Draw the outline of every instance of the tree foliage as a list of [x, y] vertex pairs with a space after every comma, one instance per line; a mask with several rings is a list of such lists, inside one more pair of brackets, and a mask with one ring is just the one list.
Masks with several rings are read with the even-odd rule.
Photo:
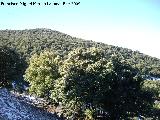
[[155, 101], [154, 104], [154, 110], [155, 108], [160, 117], [160, 113], [159, 115], [160, 111], [160, 81], [158, 80], [145, 80], [143, 84], [143, 89], [146, 91], [150, 91], [154, 96]]
[[154, 76], [159, 77], [160, 77], [160, 60], [156, 58], [143, 54], [137, 51], [133, 51], [129, 49], [119, 47], [91, 41], [87, 41], [73, 37], [69, 36], [69, 35], [48, 29], [33, 29], [29, 30], [1, 30], [0, 33], [0, 46], [6, 46], [10, 48], [14, 49], [19, 53], [28, 61], [31, 56], [36, 53], [39, 53], [46, 49], [49, 49], [53, 51], [57, 51], [59, 55], [64, 56], [68, 54], [71, 51], [79, 47], [87, 47], [85, 48], [93, 47], [97, 47], [102, 48], [105, 52], [105, 54], [109, 56], [113, 54], [115, 54], [121, 56], [121, 59], [124, 59], [129, 62], [129, 64], [133, 66], [134, 67], [136, 67], [145, 74]]
[[59, 70], [62, 77], [55, 83], [54, 89], [52, 92], [51, 98], [57, 102], [62, 103], [63, 109], [63, 113], [69, 118], [79, 117], [86, 118], [84, 117], [90, 118], [94, 118], [98, 115], [98, 111], [103, 111], [105, 115], [106, 119], [118, 119], [127, 118], [132, 115], [138, 115], [139, 113], [144, 115], [149, 110], [152, 105], [153, 100], [148, 98], [152, 97], [141, 90], [141, 84], [143, 80], [139, 74], [139, 71], [132, 67], [124, 61], [120, 61], [117, 57], [113, 56], [109, 59], [105, 56], [105, 52], [103, 50], [94, 48], [79, 48], [69, 53], [69, 54], [65, 60]]
[[50, 89], [51, 91], [54, 87], [54, 82], [59, 76], [58, 70], [58, 66], [60, 58], [60, 57], [53, 52], [45, 51], [39, 54], [37, 54], [33, 55], [30, 59], [29, 66], [26, 71], [24, 77], [24, 79], [30, 83], [30, 92], [42, 97], [51, 95], [50, 94]]
[[13, 81], [18, 83], [18, 81], [20, 85], [20, 81], [17, 80], [22, 79], [21, 77], [24, 71], [24, 69], [25, 65], [22, 63], [25, 63], [18, 54], [13, 50], [6, 47], [0, 47], [0, 87], [12, 87], [12, 83]]
[[[69, 117], [80, 117], [88, 119], [94, 119], [101, 110], [107, 118], [104, 119], [119, 119], [139, 114], [146, 115], [149, 113], [152, 106], [152, 100], [153, 91], [157, 91], [157, 88], [151, 90], [147, 87], [141, 89], [141, 85], [145, 85], [139, 73], [141, 73], [146, 76], [151, 76], [160, 77], [160, 60], [136, 51], [119, 47], [91, 41], [87, 41], [70, 36], [59, 32], [46, 29], [33, 29], [31, 30], [4, 30], [0, 31], [0, 46], [7, 46], [8, 48], [4, 50], [0, 48], [0, 67], [1, 71], [0, 75], [1, 81], [1, 86], [7, 86], [11, 84], [13, 79], [17, 79], [21, 80], [25, 69], [27, 68], [24, 78], [30, 83], [30, 92], [42, 97], [45, 96], [50, 97], [54, 102], [62, 104], [65, 115]], [[40, 53], [45, 50], [50, 50], [42, 53]], [[56, 51], [56, 54], [50, 51]], [[23, 56], [24, 62], [20, 56]], [[63, 58], [61, 60], [59, 56]]]

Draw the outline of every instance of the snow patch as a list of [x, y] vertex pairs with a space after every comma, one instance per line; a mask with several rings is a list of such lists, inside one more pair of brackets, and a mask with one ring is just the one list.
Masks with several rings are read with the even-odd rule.
[[[6, 89], [0, 89], [0, 118], [4, 118], [4, 120], [35, 120], [59, 120], [54, 115], [47, 112], [41, 109], [37, 108], [30, 104], [25, 101], [23, 97], [19, 98], [14, 94], [10, 92]], [[27, 95], [29, 96], [25, 96], [25, 97], [28, 101], [37, 102], [37, 98]]]

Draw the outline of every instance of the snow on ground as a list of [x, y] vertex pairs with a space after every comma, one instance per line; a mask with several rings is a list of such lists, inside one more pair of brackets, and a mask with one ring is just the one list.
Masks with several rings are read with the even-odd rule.
[[[2, 119], [3, 120], [58, 120], [58, 118], [54, 117], [56, 116], [43, 110], [39, 108], [37, 108], [30, 104], [25, 101], [24, 98], [21, 97], [21, 99], [14, 94], [10, 92], [6, 89], [0, 89], [0, 120]], [[36, 98], [31, 96], [26, 96], [26, 100], [27, 98], [29, 103], [29, 101], [33, 101], [37, 102]]]

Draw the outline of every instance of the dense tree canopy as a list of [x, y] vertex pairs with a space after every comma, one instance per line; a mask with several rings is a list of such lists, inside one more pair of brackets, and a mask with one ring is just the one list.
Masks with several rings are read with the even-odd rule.
[[53, 51], [57, 51], [59, 55], [65, 56], [66, 55], [72, 50], [73, 50], [78, 47], [87, 47], [85, 48], [92, 47], [97, 47], [101, 48], [105, 50], [105, 54], [109, 56], [113, 54], [114, 54], [118, 55], [122, 57], [122, 59], [126, 59], [133, 67], [137, 67], [145, 74], [151, 75], [153, 76], [160, 77], [160, 60], [141, 53], [137, 51], [133, 51], [129, 49], [119, 47], [91, 41], [87, 41], [73, 37], [69, 36], [69, 35], [48, 29], [34, 29], [30, 30], [1, 30], [0, 33], [0, 46], [7, 46], [7, 47], [15, 49], [18, 53], [22, 54], [24, 58], [28, 61], [29, 59], [33, 54], [42, 52], [45, 49], [50, 49]]
[[0, 47], [0, 87], [11, 87], [12, 82], [15, 81], [13, 82], [18, 82], [19, 78], [20, 80], [23, 73], [25, 64], [24, 66], [23, 62], [24, 64], [24, 62], [21, 58], [15, 51], [10, 49], [6, 47]]
[[147, 116], [154, 116], [156, 120], [159, 112], [160, 112], [159, 105], [152, 102], [158, 101], [159, 89], [157, 82], [151, 81], [147, 82], [143, 79], [151, 76], [160, 77], [160, 60], [138, 52], [123, 48], [104, 44], [91, 41], [87, 41], [69, 36], [60, 32], [47, 29], [34, 29], [32, 30], [0, 30], [0, 87], [12, 86], [13, 81], [17, 81], [17, 83], [21, 83], [24, 79], [22, 77], [26, 69], [24, 77], [27, 82], [29, 82], [30, 86], [29, 90], [30, 92], [42, 97], [48, 97], [55, 103], [62, 104], [62, 111], [66, 117], [71, 118], [71, 117], [77, 119], [76, 117], [84, 119], [97, 119], [96, 117], [100, 115], [106, 118], [102, 119], [128, 119], [131, 117], [140, 115]]
[[105, 55], [103, 50], [94, 48], [80, 48], [82, 49], [77, 49], [69, 53], [66, 60], [65, 60], [60, 69], [60, 73], [62, 77], [55, 84], [55, 88], [52, 92], [51, 98], [56, 101], [61, 102], [63, 107], [63, 112], [66, 116], [71, 118], [75, 117], [90, 118], [95, 118], [100, 110], [107, 114], [104, 119], [117, 119], [128, 118], [135, 115], [141, 114], [145, 115], [149, 110], [152, 106], [152, 94], [147, 94], [141, 90], [141, 85], [143, 81], [140, 75], [138, 70], [135, 69], [125, 62], [123, 61], [119, 61], [118, 57], [113, 56], [108, 60]]
[[36, 54], [31, 57], [30, 60], [29, 66], [26, 71], [24, 76], [25, 80], [29, 82], [30, 84], [30, 89], [29, 89], [31, 93], [35, 93], [37, 95], [42, 97], [51, 95], [50, 94], [50, 90], [52, 90], [54, 85], [54, 80], [55, 80], [59, 77], [58, 68], [58, 63], [60, 59], [60, 57], [54, 53], [52, 52], [46, 51], [42, 53], [39, 54], [41, 55]]

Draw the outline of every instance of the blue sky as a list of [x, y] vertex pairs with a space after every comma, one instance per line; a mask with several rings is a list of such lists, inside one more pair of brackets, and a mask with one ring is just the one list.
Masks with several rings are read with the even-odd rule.
[[[160, 49], [159, 45], [160, 41], [160, 0], [32, 0], [0, 0], [0, 1], [5, 3], [10, 2], [25, 2], [29, 5], [26, 6], [19, 5], [17, 6], [0, 6], [0, 29], [26, 29], [43, 28], [47, 28], [60, 31], [71, 35], [77, 37], [82, 38], [87, 40], [91, 40], [124, 47], [139, 51], [152, 56], [160, 58]], [[67, 2], [65, 3], [74, 2], [80, 2], [78, 6], [72, 5], [47, 6], [41, 5], [45, 2], [60, 2], [58, 3]], [[40, 2], [41, 6], [36, 5], [32, 6], [27, 3], [31, 2]]]

